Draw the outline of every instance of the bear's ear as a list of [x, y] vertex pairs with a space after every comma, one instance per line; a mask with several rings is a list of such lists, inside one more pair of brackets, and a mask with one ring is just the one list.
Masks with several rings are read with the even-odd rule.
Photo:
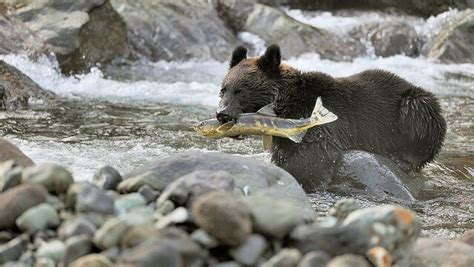
[[238, 46], [232, 53], [232, 55], [230, 63], [230, 68], [234, 67], [236, 65], [241, 61], [247, 57], [247, 50], [246, 48], [242, 46]]
[[263, 56], [262, 56], [257, 60], [257, 64], [260, 69], [267, 73], [271, 75], [278, 75], [280, 71], [279, 68], [281, 61], [281, 56], [280, 47], [275, 44], [271, 44], [266, 50]]

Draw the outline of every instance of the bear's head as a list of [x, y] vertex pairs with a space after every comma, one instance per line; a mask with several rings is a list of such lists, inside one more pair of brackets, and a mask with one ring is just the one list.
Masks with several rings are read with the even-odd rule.
[[223, 81], [220, 93], [220, 100], [216, 115], [217, 119], [222, 123], [234, 120], [242, 113], [249, 113], [254, 112], [273, 101], [279, 87], [281, 55], [280, 48], [276, 45], [270, 45], [262, 57], [255, 57], [247, 58], [247, 49], [241, 46], [238, 47], [233, 51], [230, 63], [230, 68]]

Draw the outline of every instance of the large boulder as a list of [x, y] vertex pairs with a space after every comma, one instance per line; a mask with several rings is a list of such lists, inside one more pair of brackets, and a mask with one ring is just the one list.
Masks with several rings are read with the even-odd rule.
[[236, 44], [237, 39], [230, 30], [226, 28], [218, 16], [211, 1], [197, 0], [172, 1], [168, 0], [145, 0], [139, 1], [117, 0], [111, 0], [112, 5], [126, 23], [129, 41], [133, 49], [142, 55], [154, 61], [196, 58], [212, 58], [220, 60], [226, 59]]
[[411, 254], [409, 267], [441, 267], [445, 266], [456, 267], [465, 267], [474, 266], [474, 247], [462, 242], [428, 238], [420, 238], [413, 249]]
[[474, 9], [468, 9], [459, 13], [459, 14], [448, 20], [443, 24], [440, 31], [431, 42], [427, 45], [427, 57], [429, 58], [436, 59], [444, 63], [474, 63]]
[[320, 0], [316, 1], [312, 0], [259, 0], [259, 2], [276, 5], [284, 5], [299, 9], [312, 10], [327, 10], [350, 9], [368, 10], [375, 9], [395, 9], [416, 15], [427, 16], [434, 15], [449, 10], [450, 8], [463, 9], [474, 7], [474, 1], [470, 0], [366, 0], [362, 1], [346, 0]]
[[22, 166], [25, 167], [29, 166], [34, 165], [34, 162], [27, 156], [15, 145], [5, 139], [0, 137], [0, 162], [4, 162], [10, 160], [14, 160], [17, 164]]
[[310, 218], [314, 216], [314, 211], [308, 198], [296, 179], [282, 169], [269, 163], [256, 160], [252, 158], [239, 156], [216, 152], [208, 153], [197, 151], [191, 151], [177, 154], [171, 157], [159, 160], [144, 167], [139, 168], [124, 176], [125, 180], [119, 184], [119, 189], [124, 190], [128, 188], [132, 191], [145, 184], [152, 186], [157, 190], [162, 190], [169, 184], [180, 177], [198, 170], [205, 170], [214, 172], [221, 171], [225, 171], [232, 175], [235, 182], [234, 193], [238, 195], [264, 195], [287, 200], [300, 210], [306, 213], [306, 217]]
[[365, 53], [364, 48], [361, 43], [348, 39], [342, 38], [326, 30], [307, 25], [292, 18], [280, 9], [261, 4], [256, 4], [252, 1], [227, 1], [223, 0], [217, 2], [216, 7], [222, 19], [236, 32], [245, 31], [256, 35], [263, 39], [267, 44], [278, 43], [284, 52], [283, 56], [288, 58], [299, 55], [303, 53], [316, 53], [320, 54], [322, 58], [327, 58], [333, 60], [348, 60]]
[[54, 93], [42, 89], [41, 87], [15, 67], [8, 64], [2, 60], [0, 60], [0, 110], [10, 110], [27, 108], [30, 102], [30, 99], [45, 101], [50, 101], [54, 99]]

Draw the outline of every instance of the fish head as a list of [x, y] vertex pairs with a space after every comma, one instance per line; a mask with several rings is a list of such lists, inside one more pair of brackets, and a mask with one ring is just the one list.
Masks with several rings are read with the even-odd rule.
[[222, 133], [220, 133], [217, 129], [221, 126], [220, 122], [215, 119], [208, 119], [210, 120], [205, 120], [197, 123], [193, 125], [193, 129], [198, 133], [203, 136], [211, 138], [218, 138], [223, 137]]

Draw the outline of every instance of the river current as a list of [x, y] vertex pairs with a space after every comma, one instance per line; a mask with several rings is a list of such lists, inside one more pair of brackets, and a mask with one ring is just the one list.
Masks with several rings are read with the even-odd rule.
[[[270, 156], [264, 152], [259, 139], [249, 138], [242, 141], [229, 139], [215, 140], [204, 139], [192, 131], [191, 125], [200, 120], [212, 117], [218, 102], [220, 83], [228, 68], [228, 62], [193, 60], [185, 62], [150, 62], [145, 60], [129, 63], [116, 64], [101, 71], [94, 67], [89, 74], [68, 77], [61, 74], [54, 55], [43, 56], [33, 61], [22, 55], [4, 55], [0, 58], [17, 67], [44, 88], [53, 91], [65, 99], [52, 108], [33, 103], [32, 109], [26, 111], [0, 112], [0, 134], [11, 140], [36, 162], [58, 162], [71, 169], [76, 180], [90, 180], [95, 170], [104, 165], [110, 165], [125, 173], [150, 161], [166, 157], [180, 151], [194, 150], [227, 152], [269, 161]], [[322, 59], [316, 54], [304, 54], [286, 61], [298, 69], [323, 71], [334, 76], [346, 76], [371, 68], [386, 69], [434, 93], [439, 97], [448, 126], [446, 140], [441, 154], [435, 162], [427, 166], [419, 175], [425, 181], [426, 187], [416, 203], [412, 207], [422, 219], [424, 225], [423, 234], [452, 239], [474, 225], [474, 64], [439, 64], [422, 57], [412, 58], [402, 55], [381, 59], [372, 54], [370, 44], [367, 44], [367, 55], [348, 62], [338, 62]], [[422, 38], [436, 31], [441, 21], [458, 12], [453, 10], [426, 20], [412, 17], [404, 17], [371, 12], [348, 14], [334, 14], [327, 12], [308, 13], [297, 10], [285, 10], [290, 15], [297, 19], [344, 35], [364, 22], [389, 20], [403, 20], [413, 24]], [[317, 192], [310, 196], [315, 208], [320, 214], [324, 214], [335, 201], [346, 196], [325, 192]], [[241, 33], [239, 37], [251, 45], [254, 51], [261, 52], [266, 44], [259, 37], [249, 33]], [[370, 206], [380, 203], [358, 196], [349, 196], [358, 199], [362, 206]]]

